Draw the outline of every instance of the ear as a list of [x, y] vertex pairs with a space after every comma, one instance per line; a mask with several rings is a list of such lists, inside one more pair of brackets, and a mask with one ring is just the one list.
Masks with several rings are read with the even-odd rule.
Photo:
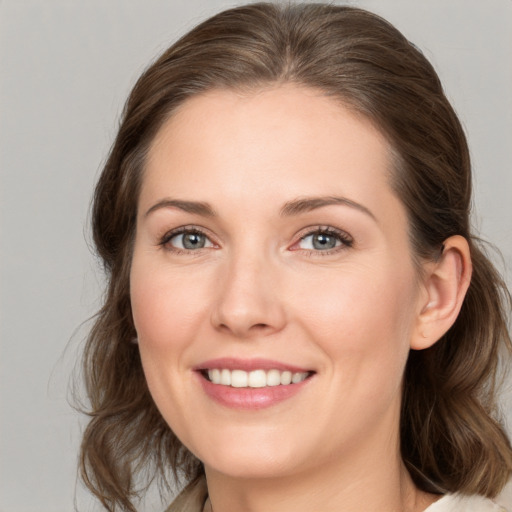
[[424, 274], [422, 278], [423, 288], [418, 306], [417, 323], [411, 341], [411, 348], [417, 350], [428, 348], [438, 341], [449, 329], [454, 323], [459, 313], [471, 279], [472, 268], [469, 245], [465, 238], [457, 235], [449, 238], [444, 242], [441, 256], [435, 262], [429, 262], [424, 265]]

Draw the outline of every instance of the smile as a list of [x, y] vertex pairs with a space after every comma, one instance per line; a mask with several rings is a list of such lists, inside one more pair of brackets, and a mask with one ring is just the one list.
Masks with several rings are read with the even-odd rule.
[[204, 372], [203, 374], [208, 380], [214, 384], [239, 388], [259, 388], [281, 386], [300, 383], [310, 376], [312, 372], [301, 372], [281, 371], [277, 369], [263, 370], [265, 369], [258, 369], [251, 371], [246, 371], [239, 369], [232, 370], [225, 368], [215, 368]]
[[255, 411], [276, 405], [302, 393], [305, 388], [310, 386], [317, 372], [303, 367], [268, 359], [261, 359], [217, 358], [202, 363], [194, 368], [199, 383], [206, 395], [215, 402], [225, 407], [241, 410], [251, 410]]

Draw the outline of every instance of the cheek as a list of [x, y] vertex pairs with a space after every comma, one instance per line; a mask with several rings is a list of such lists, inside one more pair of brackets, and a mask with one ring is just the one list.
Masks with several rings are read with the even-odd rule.
[[315, 339], [344, 379], [350, 376], [356, 383], [363, 371], [371, 381], [393, 376], [396, 383], [400, 381], [409, 350], [409, 344], [415, 320], [414, 309], [416, 290], [413, 271], [408, 276], [392, 267], [383, 270], [369, 267], [345, 272], [333, 273], [330, 278], [321, 280], [322, 286], [313, 287], [311, 283], [303, 289], [295, 291], [294, 295], [297, 299], [298, 316], [301, 320], [303, 328], [308, 330], [311, 338]]
[[130, 288], [133, 318], [139, 341], [139, 349], [144, 372], [149, 389], [157, 406], [168, 422], [174, 421], [184, 415], [179, 412], [186, 409], [186, 403], [191, 399], [186, 395], [188, 381], [190, 374], [187, 370], [188, 355], [191, 346], [190, 341], [196, 320], [202, 313], [197, 289], [190, 282], [180, 282], [174, 279], [150, 262], [146, 264], [135, 256], [132, 267]]
[[199, 286], [200, 278], [174, 278], [171, 273], [157, 271], [149, 272], [134, 261], [131, 276], [131, 298], [134, 321], [140, 342], [154, 350], [175, 350], [186, 337], [187, 333], [197, 324], [198, 318], [202, 318], [206, 313], [206, 299], [208, 286], [204, 282]]
[[194, 413], [193, 399], [190, 395], [190, 357], [194, 344], [190, 342], [197, 337], [197, 325], [206, 313], [204, 305], [204, 288], [198, 289], [190, 279], [177, 279], [162, 269], [134, 257], [132, 267], [130, 288], [133, 318], [139, 341], [139, 347], [143, 369], [151, 395], [163, 416], [175, 432], [182, 432], [182, 438], [186, 439], [186, 425], [194, 419], [187, 416]]

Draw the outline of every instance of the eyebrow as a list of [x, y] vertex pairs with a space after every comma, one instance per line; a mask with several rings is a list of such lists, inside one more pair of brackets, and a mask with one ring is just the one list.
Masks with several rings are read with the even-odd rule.
[[166, 208], [176, 208], [189, 213], [207, 217], [212, 217], [216, 215], [215, 211], [213, 209], [208, 203], [175, 199], [165, 198], [150, 207], [145, 214], [145, 218], [151, 213], [159, 209]]
[[[280, 216], [293, 216], [331, 205], [342, 205], [351, 207], [364, 213], [377, 222], [375, 215], [366, 207], [354, 201], [347, 198], [336, 196], [324, 196], [322, 197], [309, 197], [299, 198], [285, 203], [280, 212]], [[186, 212], [206, 217], [215, 217], [216, 213], [209, 203], [166, 198], [164, 198], [149, 208], [145, 214], [146, 217], [153, 212], [159, 209], [166, 208], [176, 208]]]
[[323, 197], [306, 197], [293, 200], [286, 203], [281, 210], [280, 215], [283, 216], [293, 216], [327, 206], [336, 205], [342, 205], [351, 207], [364, 213], [377, 222], [375, 215], [366, 207], [354, 201], [347, 198], [336, 196], [325, 196]]

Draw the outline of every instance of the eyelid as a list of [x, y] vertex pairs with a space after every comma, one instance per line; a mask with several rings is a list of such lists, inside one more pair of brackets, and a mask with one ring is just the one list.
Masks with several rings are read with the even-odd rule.
[[[171, 252], [180, 253], [186, 253], [188, 254], [200, 252], [205, 249], [218, 248], [218, 245], [208, 230], [196, 225], [184, 225], [166, 231], [162, 236], [158, 237], [158, 245]], [[193, 233], [200, 234], [206, 237], [212, 245], [214, 247], [206, 247], [193, 250], [176, 247], [169, 244], [170, 240], [175, 237], [182, 234], [186, 234], [187, 233]]]
[[[330, 255], [347, 249], [353, 246], [354, 240], [352, 236], [347, 232], [341, 229], [326, 225], [318, 225], [316, 226], [310, 226], [302, 230], [297, 235], [297, 241], [295, 241], [289, 249], [293, 251], [305, 251], [312, 254], [319, 255]], [[302, 249], [298, 246], [306, 237], [315, 235], [316, 234], [325, 234], [336, 237], [341, 243], [333, 248], [325, 250], [311, 249]]]
[[[306, 252], [316, 255], [330, 255], [347, 249], [353, 246], [354, 240], [352, 236], [344, 230], [327, 225], [317, 225], [313, 226], [309, 226], [301, 230], [296, 236], [296, 240], [289, 248], [289, 250]], [[194, 225], [184, 225], [166, 231], [162, 236], [158, 237], [158, 245], [171, 252], [178, 253], [195, 254], [200, 253], [206, 249], [219, 248], [219, 244], [215, 240], [210, 231], [200, 226]], [[189, 249], [182, 249], [168, 244], [173, 237], [186, 233], [197, 233], [206, 237], [213, 246], [205, 247], [193, 250]], [[314, 249], [304, 249], [297, 247], [306, 237], [315, 235], [316, 234], [325, 234], [336, 237], [341, 243], [333, 248], [324, 250]]]

